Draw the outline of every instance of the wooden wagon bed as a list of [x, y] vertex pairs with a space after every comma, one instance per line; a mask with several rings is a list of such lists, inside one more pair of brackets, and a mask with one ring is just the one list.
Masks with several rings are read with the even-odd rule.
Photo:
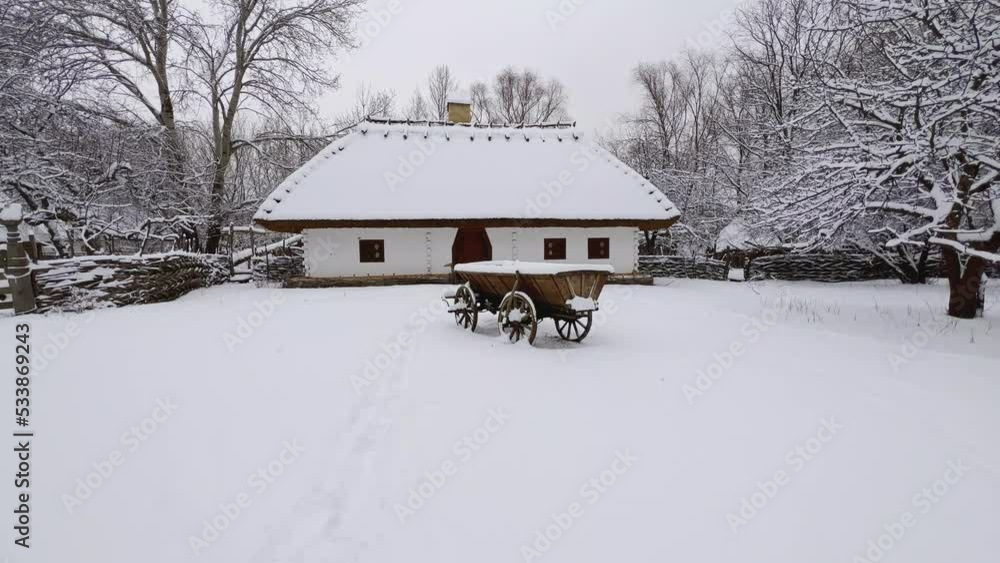
[[451, 300], [449, 308], [455, 315], [457, 324], [474, 331], [478, 323], [478, 312], [485, 311], [497, 314], [500, 331], [514, 342], [525, 339], [532, 343], [536, 335], [538, 322], [546, 318], [552, 318], [562, 339], [580, 342], [589, 334], [600, 295], [614, 269], [609, 266], [498, 261], [463, 264], [455, 267], [455, 273], [466, 283], [456, 290], [455, 294], [446, 298]]

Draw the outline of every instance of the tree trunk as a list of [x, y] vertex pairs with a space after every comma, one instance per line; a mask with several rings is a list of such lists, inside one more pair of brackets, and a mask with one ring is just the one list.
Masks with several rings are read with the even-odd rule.
[[896, 270], [898, 277], [903, 284], [926, 284], [928, 279], [928, 262], [930, 249], [930, 245], [926, 245], [922, 248], [918, 257], [914, 261], [909, 249], [905, 249], [901, 247], [897, 247], [897, 256], [900, 260], [893, 262], [887, 257], [880, 255], [876, 255], [892, 268]]
[[928, 245], [922, 249], [918, 262], [917, 267], [916, 283], [921, 284], [926, 284], [929, 276], [928, 267], [928, 262], [930, 250], [930, 246]]
[[640, 245], [639, 252], [640, 255], [652, 255], [656, 254], [656, 243], [658, 231], [642, 231], [644, 239]]
[[220, 246], [222, 233], [220, 224], [213, 218], [208, 226], [206, 235], [205, 252], [207, 254], [216, 254], [218, 251]]
[[208, 225], [205, 246], [205, 253], [210, 254], [216, 254], [220, 248], [222, 233], [223, 216], [222, 215], [222, 203], [225, 186], [225, 170], [220, 162], [217, 168], [211, 188], [210, 201], [211, 216]]
[[211, 215], [207, 231], [205, 253], [214, 254], [218, 252], [221, 243], [222, 229], [225, 219], [223, 207], [227, 174], [232, 156], [231, 134], [232, 128], [230, 120], [222, 127], [221, 138], [217, 153], [217, 158], [210, 195], [210, 207]]
[[961, 256], [954, 249], [944, 248], [943, 253], [944, 262], [949, 284], [950, 293], [948, 312], [949, 316], [964, 319], [974, 319], [984, 308], [983, 282], [983, 276], [987, 262], [977, 257], [968, 257], [963, 267]]

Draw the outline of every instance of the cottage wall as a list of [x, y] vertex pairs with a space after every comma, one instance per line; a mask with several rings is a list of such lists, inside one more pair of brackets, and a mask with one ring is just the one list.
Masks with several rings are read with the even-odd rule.
[[[633, 273], [637, 256], [635, 237], [636, 229], [628, 227], [619, 228], [536, 228], [524, 229], [494, 228], [486, 229], [493, 245], [495, 260], [514, 259], [523, 261], [544, 262], [544, 238], [566, 238], [566, 263], [581, 264], [611, 264], [617, 273], [626, 274]], [[588, 260], [588, 238], [609, 238], [610, 248], [610, 260]]]
[[[451, 262], [451, 250], [457, 229], [453, 228], [423, 229], [400, 228], [396, 229], [326, 229], [304, 230], [304, 241], [306, 276], [311, 277], [377, 276], [449, 273], [449, 268], [445, 265]], [[359, 240], [366, 239], [384, 240], [385, 246], [385, 261], [381, 263], [360, 263]]]
[[[356, 229], [314, 229], [304, 231], [306, 274], [310, 277], [332, 277], [443, 274], [449, 273], [456, 228], [416, 229], [412, 228], [377, 229], [360, 228]], [[566, 263], [587, 264], [612, 264], [617, 273], [629, 274], [634, 272], [637, 258], [636, 229], [628, 227], [609, 228], [533, 228], [527, 229], [487, 228], [493, 251], [493, 260], [515, 259], [525, 261], [544, 261], [543, 239], [548, 238], [566, 238]], [[385, 263], [360, 263], [359, 239], [382, 239], [385, 244]], [[588, 260], [588, 238], [608, 238], [610, 245], [610, 260]]]

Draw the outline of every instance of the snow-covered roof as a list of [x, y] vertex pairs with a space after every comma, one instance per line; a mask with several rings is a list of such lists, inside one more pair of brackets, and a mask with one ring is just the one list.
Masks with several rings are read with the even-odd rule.
[[596, 225], [667, 227], [678, 219], [680, 214], [662, 192], [623, 163], [573, 128], [493, 128], [432, 124], [364, 123], [348, 136], [336, 140], [288, 178], [265, 200], [254, 219], [272, 230], [296, 231], [309, 227], [368, 226], [430, 226], [471, 220], [489, 225], [531, 225], [581, 223]]
[[732, 251], [744, 251], [756, 249], [777, 247], [781, 245], [781, 241], [772, 229], [766, 227], [752, 226], [745, 218], [737, 218], [724, 228], [718, 236], [715, 249], [717, 253]]

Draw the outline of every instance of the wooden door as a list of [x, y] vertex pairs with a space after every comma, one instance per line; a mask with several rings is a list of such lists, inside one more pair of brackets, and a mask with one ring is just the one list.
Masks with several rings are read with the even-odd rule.
[[452, 265], [474, 262], [492, 260], [492, 246], [485, 228], [460, 228], [457, 233], [453, 244], [452, 255]]

